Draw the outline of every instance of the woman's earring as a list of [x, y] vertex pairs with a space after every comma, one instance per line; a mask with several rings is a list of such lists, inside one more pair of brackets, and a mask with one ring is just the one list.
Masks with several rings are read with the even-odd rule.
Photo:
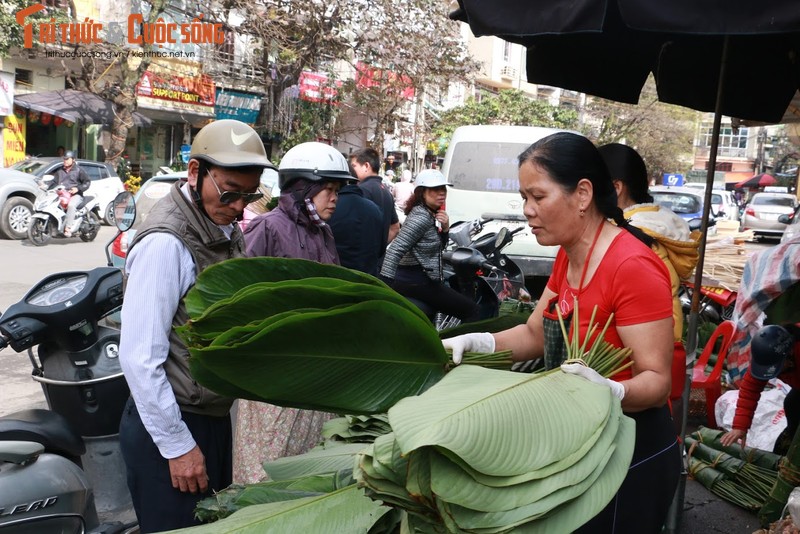
[[585, 215], [585, 209], [581, 208], [580, 207], [579, 212], [581, 217], [584, 217]]

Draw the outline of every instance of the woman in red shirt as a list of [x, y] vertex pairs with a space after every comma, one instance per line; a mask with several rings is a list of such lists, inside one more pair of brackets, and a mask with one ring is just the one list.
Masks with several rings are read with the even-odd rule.
[[570, 316], [576, 298], [580, 308], [579, 337], [585, 338], [592, 309], [598, 307], [594, 320], [602, 326], [614, 314], [604, 338], [614, 346], [631, 348], [633, 365], [629, 370], [608, 381], [589, 368], [576, 364], [563, 365], [562, 370], [608, 385], [621, 401], [623, 412], [636, 421], [636, 445], [629, 472], [615, 499], [599, 514], [581, 528], [580, 532], [603, 533], [660, 532], [679, 478], [681, 465], [679, 446], [666, 403], [670, 391], [673, 327], [670, 279], [666, 267], [650, 248], [651, 239], [640, 230], [628, 224], [617, 205], [616, 192], [604, 162], [595, 146], [583, 136], [569, 133], [557, 133], [536, 142], [520, 155], [519, 180], [528, 225], [541, 245], [561, 245], [549, 282], [527, 324], [495, 334], [484, 333], [468, 334], [444, 340], [445, 346], [452, 349], [454, 362], [459, 363], [464, 351], [487, 352], [510, 349], [515, 360], [544, 358], [547, 369], [561, 365], [565, 357], [564, 345], [557, 320], [556, 305], [564, 316]]

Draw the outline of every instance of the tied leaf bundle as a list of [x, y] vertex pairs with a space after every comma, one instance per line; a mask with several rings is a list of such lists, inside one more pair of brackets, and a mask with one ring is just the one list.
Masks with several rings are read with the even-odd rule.
[[777, 472], [745, 461], [698, 441], [688, 435], [685, 441], [690, 459], [690, 472], [693, 477], [714, 493], [727, 500], [743, 508], [750, 510], [757, 510], [764, 505], [777, 478]]
[[[615, 315], [611, 313], [601, 331], [597, 334], [599, 326], [595, 321], [598, 306], [593, 308], [589, 323], [589, 327], [583, 340], [579, 341], [579, 305], [576, 296], [573, 301], [573, 319], [571, 323], [571, 336], [569, 335], [559, 306], [555, 306], [564, 341], [567, 348], [568, 358], [564, 363], [579, 363], [590, 367], [606, 378], [610, 378], [631, 366], [633, 362], [630, 359], [631, 349], [626, 347], [618, 348], [604, 340], [604, 336]], [[595, 342], [588, 344], [593, 337]]]
[[230, 260], [211, 266], [200, 274], [184, 301], [191, 320], [176, 330], [185, 342], [190, 352], [189, 366], [194, 378], [203, 385], [223, 395], [266, 402], [282, 406], [339, 413], [368, 414], [385, 412], [401, 398], [422, 392], [444, 376], [448, 359], [436, 331], [419, 309], [376, 278], [338, 266], [321, 264], [306, 260], [262, 257]]
[[359, 454], [353, 476], [372, 498], [407, 511], [407, 524], [418, 532], [543, 532], [571, 532], [595, 515], [611, 500], [624, 479], [633, 452], [635, 423], [622, 414], [620, 404], [607, 388], [559, 371], [532, 375], [461, 365], [422, 395], [405, 399], [388, 411], [393, 433], [378, 438], [374, 444]]

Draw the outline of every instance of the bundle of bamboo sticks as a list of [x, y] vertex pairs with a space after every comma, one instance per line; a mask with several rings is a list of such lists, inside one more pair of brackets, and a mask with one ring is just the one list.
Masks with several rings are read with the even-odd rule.
[[703, 276], [710, 278], [717, 282], [719, 286], [732, 291], [737, 291], [740, 285], [744, 266], [748, 258], [748, 252], [743, 244], [749, 231], [735, 235], [711, 236], [707, 240], [703, 270]]

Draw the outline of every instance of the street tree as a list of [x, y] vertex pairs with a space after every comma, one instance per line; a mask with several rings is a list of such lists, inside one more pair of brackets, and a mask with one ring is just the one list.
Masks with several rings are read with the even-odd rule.
[[344, 83], [337, 87], [337, 96], [319, 104], [331, 123], [343, 108], [364, 114], [375, 133], [374, 144], [379, 145], [385, 131], [398, 121], [407, 118], [409, 103], [421, 102], [426, 88], [466, 79], [478, 66], [468, 55], [465, 47], [458, 38], [458, 25], [448, 20], [446, 4], [432, 0], [284, 0], [229, 0], [225, 6], [245, 16], [237, 31], [257, 36], [262, 45], [263, 62], [268, 72], [272, 106], [268, 114], [266, 129], [285, 138], [292, 121], [286, 119], [286, 96], [297, 83], [303, 70], [324, 72]]
[[[160, 48], [153, 42], [145, 41], [131, 48], [128, 36], [120, 25], [115, 25], [108, 28], [103, 42], [84, 46], [84, 50], [98, 54], [80, 59], [81, 69], [78, 75], [69, 80], [71, 84], [85, 86], [87, 90], [111, 101], [114, 107], [114, 118], [110, 128], [110, 142], [106, 150], [106, 162], [118, 167], [125, 151], [128, 132], [134, 125], [133, 114], [136, 109], [136, 87], [151, 64], [153, 59], [152, 53]], [[166, 14], [170, 0], [149, 0], [141, 3], [144, 24], [153, 25]], [[138, 52], [131, 55], [131, 51]]]
[[[0, 58], [8, 57], [15, 53], [19, 53], [23, 49], [24, 39], [23, 26], [16, 22], [16, 13], [36, 2], [29, 0], [0, 0]], [[54, 14], [47, 9], [27, 16], [24, 21], [33, 25], [34, 30], [38, 29], [38, 24], [45, 22], [50, 22], [51, 18], [55, 18], [59, 23], [67, 20], [66, 14]], [[71, 13], [75, 13], [74, 0], [69, 3]]]
[[654, 80], [652, 76], [645, 85], [637, 105], [626, 104], [593, 97], [589, 99], [585, 124], [582, 130], [599, 146], [607, 143], [620, 142], [626, 144], [636, 149], [645, 161], [651, 177], [658, 177], [665, 173], [688, 170], [692, 165], [694, 148], [693, 143], [700, 112], [681, 107], [658, 102]]

